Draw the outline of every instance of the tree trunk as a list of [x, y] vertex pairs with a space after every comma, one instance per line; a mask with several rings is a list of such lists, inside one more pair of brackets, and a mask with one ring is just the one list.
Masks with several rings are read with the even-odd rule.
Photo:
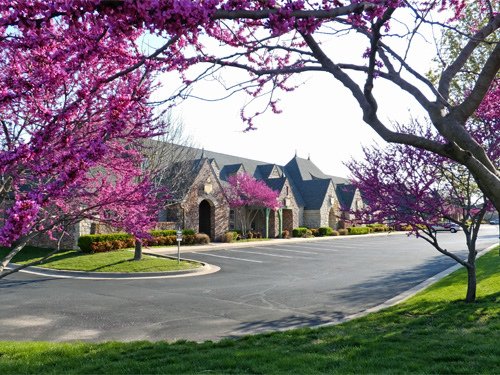
[[466, 297], [465, 302], [470, 303], [475, 302], [476, 298], [476, 267], [474, 262], [467, 267], [468, 278], [467, 289]]
[[136, 239], [135, 244], [134, 261], [137, 261], [142, 259], [142, 241], [141, 243], [138, 239], [137, 241]]

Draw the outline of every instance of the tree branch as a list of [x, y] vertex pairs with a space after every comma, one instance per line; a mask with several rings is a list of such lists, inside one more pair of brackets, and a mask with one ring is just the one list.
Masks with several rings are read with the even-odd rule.
[[484, 39], [500, 27], [500, 14], [497, 14], [489, 23], [475, 34], [468, 42], [451, 65], [443, 71], [438, 87], [438, 90], [443, 98], [448, 102], [451, 82], [456, 75], [466, 63], [474, 51]]

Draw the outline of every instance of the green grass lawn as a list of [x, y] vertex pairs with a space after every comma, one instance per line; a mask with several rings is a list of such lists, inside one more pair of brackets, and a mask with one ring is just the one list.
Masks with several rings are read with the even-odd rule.
[[[155, 272], [181, 270], [197, 268], [200, 264], [193, 262], [182, 261], [178, 265], [177, 260], [145, 255], [143, 255], [143, 259], [139, 261], [133, 261], [133, 252], [126, 250], [121, 250], [103, 253], [87, 254], [71, 250], [58, 253], [49, 259], [46, 263], [39, 265], [41, 267], [60, 270], [99, 272]], [[26, 247], [12, 259], [14, 263], [25, 264], [40, 259], [52, 250], [33, 247]], [[7, 254], [7, 249], [1, 247], [0, 252], [0, 258]]]
[[73, 374], [114, 373], [118, 374], [173, 373], [257, 374], [366, 373], [400, 374], [405, 373], [434, 374], [500, 374], [500, 258], [496, 249], [478, 260], [478, 302], [471, 305], [461, 302], [465, 295], [466, 272], [458, 271], [402, 304], [340, 325], [318, 329], [302, 329], [213, 342], [196, 343], [188, 342], [167, 343], [136, 342], [126, 343], [112, 342], [97, 344], [86, 343], [0, 342], [0, 373]]

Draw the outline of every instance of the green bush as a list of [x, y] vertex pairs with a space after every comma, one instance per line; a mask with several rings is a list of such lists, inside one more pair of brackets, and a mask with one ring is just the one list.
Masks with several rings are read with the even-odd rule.
[[[154, 230], [150, 232], [151, 235], [155, 237], [172, 236], [176, 236], [177, 232], [176, 230]], [[183, 235], [194, 235], [197, 233], [192, 229], [185, 229], [181, 231]]]
[[349, 235], [357, 235], [366, 234], [370, 233], [370, 228], [366, 227], [352, 227], [348, 228]]
[[342, 228], [338, 230], [339, 235], [346, 235], [348, 234], [348, 230], [344, 228]]
[[390, 229], [388, 225], [379, 223], [372, 223], [370, 224], [366, 224], [366, 228], [367, 227], [371, 229], [371, 232], [380, 232], [389, 231]]
[[[79, 236], [78, 245], [82, 252], [88, 253], [112, 251], [114, 250], [133, 247], [135, 246], [135, 240], [132, 235], [125, 233], [112, 233], [108, 234], [96, 234]], [[150, 232], [152, 238], [143, 239], [143, 246], [168, 246], [175, 245], [177, 242], [176, 230], [156, 230]], [[203, 234], [203, 235], [198, 236], [193, 229], [185, 229], [183, 232], [183, 244], [187, 245], [198, 244], [205, 244], [211, 242], [208, 236]]]
[[339, 231], [333, 230], [332, 231], [331, 236], [339, 236]]
[[155, 237], [161, 237], [172, 236], [176, 236], [176, 230], [154, 230], [150, 232], [151, 235]]
[[310, 229], [312, 236], [316, 237], [320, 236], [320, 234], [318, 228], [312, 228]]
[[292, 230], [292, 236], [295, 237], [304, 237], [307, 231], [311, 232], [310, 231], [308, 228], [304, 227], [297, 227]]
[[321, 227], [317, 229], [319, 230], [318, 231], [320, 236], [332, 236], [333, 230], [331, 227]]
[[225, 232], [222, 236], [222, 242], [229, 243], [236, 241], [238, 237], [238, 233], [234, 231], [227, 231], [229, 232]]
[[127, 245], [131, 242], [128, 240], [133, 240], [133, 236], [129, 234], [125, 233], [113, 233], [109, 234], [100, 234], [84, 235], [79, 237], [78, 241], [78, 245], [82, 252], [90, 253], [93, 252], [92, 247], [92, 243], [106, 242], [119, 240], [120, 241], [124, 241]]
[[195, 234], [195, 243], [198, 244], [209, 244], [210, 242], [210, 237], [207, 235], [203, 233], [198, 233], [200, 234]]

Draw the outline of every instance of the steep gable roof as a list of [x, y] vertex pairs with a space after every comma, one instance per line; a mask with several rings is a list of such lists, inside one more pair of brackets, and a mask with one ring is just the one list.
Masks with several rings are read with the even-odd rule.
[[316, 179], [312, 180], [304, 181], [299, 184], [300, 188], [301, 194], [305, 202], [305, 208], [311, 210], [317, 210], [321, 208], [327, 195], [328, 189], [332, 182], [330, 179]]
[[225, 181], [232, 175], [239, 173], [246, 172], [246, 170], [243, 165], [243, 164], [239, 163], [239, 164], [224, 165], [220, 171], [220, 178]]
[[336, 186], [336, 193], [340, 204], [343, 209], [349, 209], [351, 208], [356, 191], [357, 190], [355, 186], [350, 184], [339, 184], [337, 185]]
[[285, 171], [289, 174], [293, 176], [293, 178], [303, 180], [301, 181], [306, 181], [318, 179], [330, 179], [335, 184], [344, 183], [348, 183], [347, 179], [340, 177], [328, 175], [324, 174], [310, 159], [305, 159], [295, 156], [285, 166]]
[[277, 191], [280, 192], [281, 192], [286, 181], [286, 178], [284, 177], [280, 178], [276, 178], [266, 179], [262, 179], [266, 184], [268, 186], [272, 189]]

